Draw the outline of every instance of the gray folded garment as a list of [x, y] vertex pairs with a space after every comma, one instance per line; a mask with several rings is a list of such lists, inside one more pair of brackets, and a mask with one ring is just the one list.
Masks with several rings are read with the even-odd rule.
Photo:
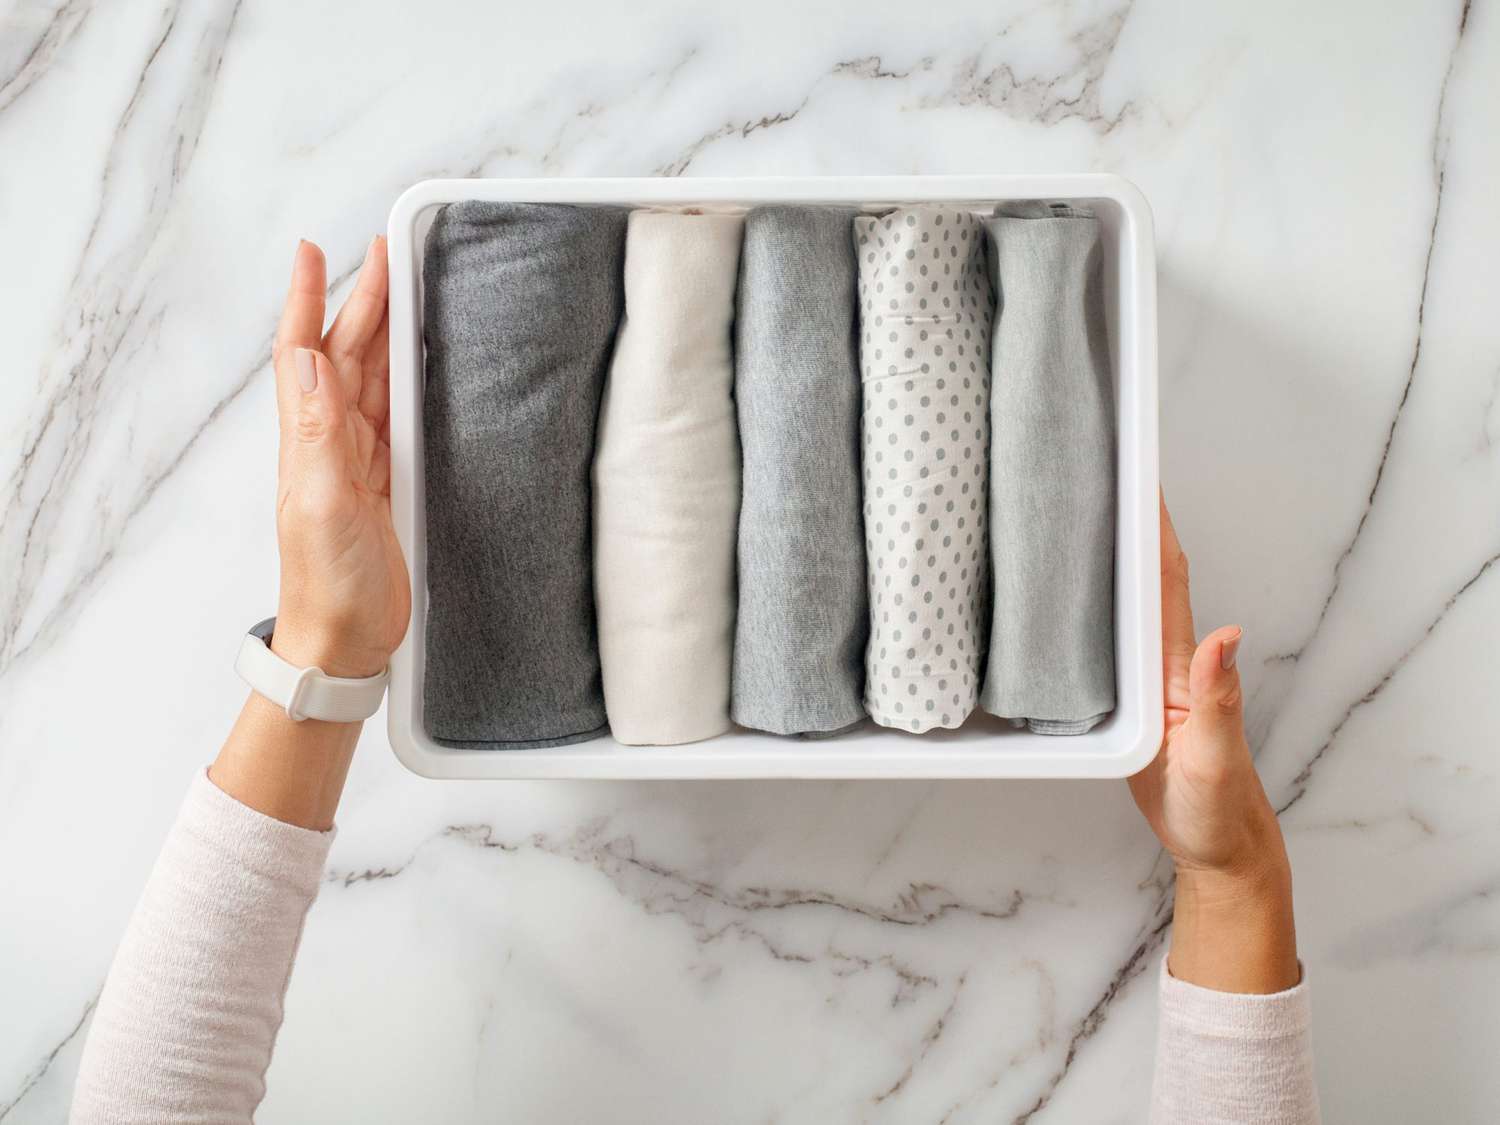
[[497, 748], [560, 745], [592, 738], [607, 729], [596, 634], [592, 570], [590, 469], [600, 394], [623, 299], [624, 208], [468, 202], [443, 207], [427, 236], [424, 265], [426, 373], [424, 412], [428, 602], [423, 720], [430, 735], [441, 742]]
[[1086, 210], [1040, 205], [1006, 206], [988, 223], [991, 275], [1000, 299], [994, 327], [991, 404], [990, 527], [994, 604], [987, 670], [980, 701], [985, 710], [1044, 734], [1080, 734], [1098, 724], [1115, 707], [1114, 618], [1115, 425], [1097, 220]]
[[854, 220], [859, 277], [860, 341], [863, 386], [864, 510], [871, 622], [867, 656], [866, 707], [877, 724], [915, 732], [960, 726], [975, 707], [988, 623], [986, 496], [988, 470], [990, 349], [993, 306], [984, 248], [984, 223], [969, 211], [922, 206]]
[[869, 629], [859, 475], [860, 383], [857, 352], [856, 269], [851, 237], [854, 209], [770, 205], [752, 210], [746, 218], [737, 304], [735, 390], [743, 463], [743, 484], [738, 543], [739, 600], [733, 664], [732, 718], [743, 726], [783, 734], [832, 734], [864, 719], [864, 652]]

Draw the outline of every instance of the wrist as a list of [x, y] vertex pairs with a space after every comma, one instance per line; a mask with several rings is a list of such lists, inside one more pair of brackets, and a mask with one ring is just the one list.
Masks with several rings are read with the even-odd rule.
[[252, 809], [287, 823], [319, 831], [330, 828], [362, 726], [360, 722], [338, 723], [313, 720], [294, 722], [275, 704], [252, 691], [230, 735], [211, 767], [208, 775], [219, 788]]
[[1283, 850], [1277, 849], [1260, 863], [1229, 869], [1178, 867], [1174, 919], [1168, 966], [1174, 978], [1218, 991], [1267, 994], [1294, 987], [1301, 977], [1296, 948], [1291, 873]]
[[325, 675], [342, 678], [364, 678], [380, 674], [388, 664], [388, 655], [374, 650], [360, 642], [349, 633], [333, 627], [317, 625], [295, 615], [284, 616], [278, 613], [270, 644], [271, 651], [297, 668], [318, 667]]

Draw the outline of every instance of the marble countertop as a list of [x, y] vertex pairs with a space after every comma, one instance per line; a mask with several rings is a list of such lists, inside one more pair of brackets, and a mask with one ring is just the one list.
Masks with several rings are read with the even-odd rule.
[[[1329, 1122], [1491, 1121], [1500, 1102], [1500, 805], [1495, 641], [1500, 614], [1500, 207], [1500, 12], [1493, 0], [1307, 3], [1015, 2], [706, 5], [685, 0], [547, 5], [171, 3], [11, 0], [0, 9], [0, 303], [7, 342], [0, 416], [0, 1122], [61, 1121], [89, 1017], [115, 943], [191, 774], [214, 754], [244, 691], [230, 670], [239, 633], [274, 605], [272, 327], [297, 237], [323, 244], [340, 291], [400, 189], [427, 176], [1119, 171], [1154, 205], [1159, 238], [1163, 480], [1193, 564], [1200, 624], [1241, 621], [1252, 740], [1294, 857], [1300, 944], [1314, 990], [1318, 1068]], [[430, 783], [398, 767], [377, 721], [365, 731], [322, 895], [311, 913], [260, 1120], [1135, 1122], [1145, 1115], [1170, 873], [1121, 783]]]

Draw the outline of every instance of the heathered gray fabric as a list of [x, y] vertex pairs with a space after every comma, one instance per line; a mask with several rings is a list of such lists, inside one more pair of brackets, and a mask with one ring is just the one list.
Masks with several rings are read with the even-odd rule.
[[732, 718], [741, 725], [780, 734], [833, 734], [863, 721], [864, 653], [869, 629], [859, 475], [860, 385], [857, 348], [856, 267], [850, 235], [854, 209], [769, 205], [752, 210], [746, 218], [737, 301], [735, 391], [743, 464], [738, 546], [739, 601], [733, 664]]
[[970, 212], [932, 206], [856, 218], [854, 232], [859, 274], [860, 347], [863, 388], [864, 519], [870, 590], [871, 635], [867, 648], [866, 707], [877, 724], [915, 732], [961, 726], [976, 704], [989, 618], [986, 490], [988, 473], [990, 349], [993, 305], [984, 249], [986, 238], [982, 220]]
[[980, 702], [985, 710], [1045, 734], [1082, 734], [1115, 708], [1114, 619], [1115, 421], [1102, 287], [1101, 252], [1097, 219], [1084, 210], [1033, 205], [1005, 208], [988, 223], [991, 270], [999, 301], [994, 330], [991, 406], [990, 526], [994, 603], [987, 669]]
[[599, 735], [607, 729], [596, 637], [592, 568], [590, 469], [601, 389], [622, 307], [622, 262], [627, 213], [625, 209], [468, 201], [441, 209], [427, 237], [424, 266], [426, 367], [424, 418], [427, 519], [428, 614], [423, 720], [430, 735], [439, 741], [499, 748], [568, 744]]

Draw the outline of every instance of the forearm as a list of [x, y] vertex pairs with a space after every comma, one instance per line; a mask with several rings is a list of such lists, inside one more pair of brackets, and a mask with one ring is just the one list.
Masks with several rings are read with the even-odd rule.
[[1300, 976], [1296, 947], [1290, 868], [1277, 835], [1274, 847], [1267, 845], [1264, 863], [1249, 871], [1229, 873], [1179, 869], [1176, 884], [1176, 901], [1168, 966], [1175, 979], [1220, 992], [1266, 995], [1295, 987]]
[[1277, 836], [1277, 846], [1267, 851], [1272, 860], [1254, 871], [1233, 874], [1179, 871], [1171, 948], [1160, 979], [1158, 1039], [1151, 1114], [1152, 1125], [1185, 1125], [1209, 1120], [1277, 1125], [1315, 1125], [1320, 1119], [1312, 1060], [1308, 995], [1296, 954], [1290, 872]]
[[[291, 720], [282, 708], [252, 692], [209, 773], [214, 783], [241, 803], [276, 820], [319, 832], [331, 828], [362, 724]], [[281, 657], [297, 667], [317, 666], [333, 676], [363, 676], [370, 672], [350, 658], [342, 646], [311, 631], [298, 629], [280, 616], [270, 647]]]
[[[362, 724], [290, 720], [283, 709], [252, 692], [207, 775], [196, 778], [121, 941], [99, 1002], [81, 1065], [73, 1106], [73, 1121], [249, 1121], [264, 1092], [264, 1079], [282, 1016], [282, 1003], [307, 910], [317, 892], [336, 810]], [[288, 629], [273, 638], [273, 649], [297, 666], [319, 665], [336, 675], [346, 672], [338, 652], [306, 642], [304, 634]]]
[[237, 802], [201, 774], [194, 782], [123, 937], [97, 1007], [81, 1063], [72, 1112], [72, 1121], [248, 1121], [264, 1093], [264, 1076], [282, 1017], [282, 1001], [306, 913], [316, 894], [332, 834], [309, 831], [265, 816]]
[[292, 722], [281, 708], [252, 693], [208, 774], [219, 788], [249, 808], [287, 824], [325, 832], [333, 823], [361, 725], [328, 723], [315, 720]]

